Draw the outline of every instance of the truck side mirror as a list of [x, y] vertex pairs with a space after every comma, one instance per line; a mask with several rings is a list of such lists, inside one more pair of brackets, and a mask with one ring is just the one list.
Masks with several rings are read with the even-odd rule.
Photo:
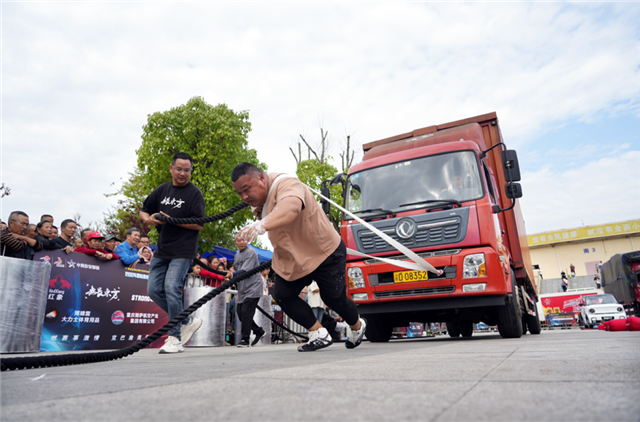
[[518, 183], [514, 183], [510, 182], [505, 185], [505, 190], [507, 198], [514, 199], [521, 198], [523, 195], [521, 185]]
[[506, 180], [509, 182], [516, 182], [521, 180], [519, 165], [516, 150], [503, 150], [502, 153], [502, 157], [503, 165], [505, 173]]
[[[326, 200], [323, 198], [321, 198], [321, 205], [324, 213], [328, 215], [329, 215], [330, 211], [330, 203]], [[321, 189], [321, 194], [326, 197], [330, 199], [330, 191], [329, 187], [325, 187]]]
[[329, 183], [330, 183], [330, 185], [334, 186], [338, 184], [343, 182], [345, 178], [343, 177], [345, 176], [344, 173], [340, 173], [334, 177]]

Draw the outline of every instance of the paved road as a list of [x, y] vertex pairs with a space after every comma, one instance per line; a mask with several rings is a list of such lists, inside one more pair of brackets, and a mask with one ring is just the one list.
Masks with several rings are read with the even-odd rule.
[[306, 421], [344, 420], [497, 421], [640, 421], [640, 332], [582, 331], [575, 329], [546, 331], [537, 336], [527, 335], [519, 339], [502, 339], [496, 334], [476, 334], [470, 339], [451, 339], [447, 337], [395, 341], [385, 344], [364, 343], [355, 350], [347, 350], [342, 343], [316, 353], [298, 353], [293, 345], [262, 346], [249, 349], [225, 348], [192, 348], [179, 355], [159, 355], [156, 350], [144, 350], [119, 361], [63, 367], [5, 372], [1, 374], [1, 421], [112, 421], [135, 420], [150, 421], [251, 420]]

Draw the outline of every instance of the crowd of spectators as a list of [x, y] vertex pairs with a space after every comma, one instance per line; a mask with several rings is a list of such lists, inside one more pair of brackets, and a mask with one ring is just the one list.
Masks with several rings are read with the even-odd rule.
[[0, 255], [15, 258], [32, 260], [36, 252], [43, 250], [61, 250], [68, 254], [75, 252], [91, 255], [103, 260], [119, 260], [124, 264], [130, 267], [134, 267], [138, 264], [144, 264], [149, 265], [154, 255], [149, 243], [149, 237], [141, 234], [140, 228], [132, 228], [127, 231], [125, 241], [120, 240], [114, 235], [103, 236], [98, 232], [85, 227], [78, 231], [78, 223], [71, 219], [65, 219], [60, 224], [60, 229], [54, 225], [54, 217], [48, 214], [43, 214], [37, 224], [30, 223], [28, 215], [21, 211], [14, 211], [9, 216], [7, 223], [0, 221]]
[[[63, 220], [60, 224], [60, 228], [54, 225], [54, 217], [48, 214], [43, 214], [37, 224], [30, 223], [28, 215], [21, 211], [15, 211], [10, 214], [7, 224], [0, 220], [0, 255], [24, 259], [32, 259], [35, 253], [42, 250], [61, 250], [68, 254], [73, 252], [91, 255], [103, 260], [119, 260], [128, 267], [135, 267], [139, 264], [149, 265], [154, 255], [148, 235], [143, 235], [139, 228], [130, 228], [126, 233], [124, 241], [113, 235], [102, 236], [99, 232], [86, 228], [80, 228], [76, 221], [69, 219]], [[210, 262], [206, 257], [197, 257], [204, 265], [225, 273], [224, 277], [195, 264], [190, 271], [203, 279], [206, 285], [217, 287], [226, 279], [231, 278], [234, 272], [233, 263], [227, 262], [226, 258], [210, 257]]]

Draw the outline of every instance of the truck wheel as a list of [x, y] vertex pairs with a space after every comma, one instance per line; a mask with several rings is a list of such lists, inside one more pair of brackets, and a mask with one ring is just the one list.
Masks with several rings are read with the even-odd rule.
[[373, 315], [368, 315], [366, 318], [367, 321], [366, 334], [367, 339], [371, 342], [388, 342], [391, 336], [393, 327], [387, 322], [384, 314], [377, 314]]
[[458, 322], [457, 327], [462, 337], [467, 338], [471, 337], [473, 333], [473, 323], [470, 321], [461, 321], [463, 322]]
[[455, 338], [459, 337], [460, 336], [460, 332], [455, 322], [446, 322], [447, 332], [450, 337]]
[[529, 331], [532, 335], [536, 335], [541, 333], [541, 325], [537, 311], [537, 307], [535, 306], [533, 307], [534, 315], [532, 315], [526, 314], [527, 326]]
[[514, 272], [511, 268], [511, 277], [512, 295], [509, 300], [505, 305], [497, 307], [498, 331], [503, 338], [521, 338], [523, 330], [522, 325], [522, 316], [520, 315], [519, 298], [518, 290]]

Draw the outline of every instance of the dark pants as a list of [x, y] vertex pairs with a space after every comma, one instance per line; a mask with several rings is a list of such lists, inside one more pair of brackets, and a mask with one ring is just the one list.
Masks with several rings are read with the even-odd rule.
[[254, 334], [260, 333], [263, 329], [257, 325], [253, 319], [259, 300], [259, 298], [245, 298], [243, 302], [237, 305], [237, 312], [241, 322], [241, 340], [245, 340], [249, 341], [251, 332], [253, 329]]
[[358, 321], [359, 316], [355, 303], [346, 296], [346, 247], [342, 240], [338, 247], [318, 268], [308, 275], [297, 280], [291, 281], [285, 280], [276, 274], [275, 281], [275, 300], [285, 313], [296, 322], [309, 330], [316, 323], [317, 319], [306, 301], [298, 296], [303, 288], [315, 280], [319, 287], [321, 299], [328, 307], [339, 314], [348, 325], [355, 325]]

